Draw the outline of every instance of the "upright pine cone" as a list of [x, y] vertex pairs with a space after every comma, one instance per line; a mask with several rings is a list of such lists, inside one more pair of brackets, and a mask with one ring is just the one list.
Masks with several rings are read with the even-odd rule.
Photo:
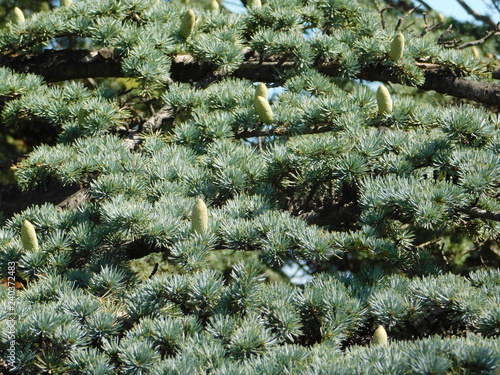
[[192, 33], [194, 29], [196, 21], [194, 11], [190, 8], [184, 15], [182, 19], [180, 28], [179, 30], [179, 34], [182, 38], [187, 39]]
[[35, 251], [35, 252], [39, 250], [38, 243], [34, 226], [27, 220], [24, 220], [24, 221], [21, 227], [21, 240], [24, 248], [29, 251]]
[[380, 85], [376, 93], [376, 97], [379, 111], [379, 113], [384, 114], [391, 114], [393, 110], [392, 101], [390, 94], [388, 90], [384, 85]]
[[391, 43], [391, 48], [389, 53], [389, 57], [394, 60], [398, 60], [402, 58], [404, 53], [405, 41], [404, 36], [402, 33], [398, 33], [394, 38]]
[[196, 202], [192, 210], [191, 219], [191, 231], [195, 233], [202, 234], [208, 229], [208, 212], [207, 207], [203, 200], [200, 197]]
[[247, 8], [260, 8], [262, 5], [261, 0], [247, 0]]
[[258, 96], [260, 96], [266, 99], [267, 101], [268, 97], [268, 91], [267, 86], [263, 83], [261, 82], [256, 86], [254, 98], [255, 98]]
[[270, 105], [267, 99], [261, 96], [257, 96], [254, 100], [254, 105], [257, 112], [261, 121], [266, 124], [270, 124], [273, 123], [274, 119], [274, 114]]
[[14, 7], [13, 12], [13, 22], [18, 25], [21, 25], [25, 23], [25, 17], [23, 12], [20, 8], [16, 7]]
[[213, 12], [217, 12], [219, 9], [219, 4], [217, 0], [210, 0], [212, 1], [208, 4], [207, 9]]
[[372, 338], [371, 343], [373, 345], [378, 345], [387, 346], [388, 344], [388, 338], [387, 333], [383, 326], [379, 325], [377, 329], [376, 329]]

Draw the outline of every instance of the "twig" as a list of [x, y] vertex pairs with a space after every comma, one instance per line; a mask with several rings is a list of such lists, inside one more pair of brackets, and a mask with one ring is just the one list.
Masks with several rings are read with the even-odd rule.
[[486, 41], [494, 36], [499, 35], [500, 35], [500, 22], [498, 25], [497, 23], [495, 30], [492, 30], [488, 31], [484, 37], [474, 41], [467, 42], [455, 48], [459, 49], [462, 49], [476, 45], [482, 44], [486, 42]]
[[446, 256], [445, 252], [444, 251], [445, 244], [443, 243], [442, 243], [439, 250], [442, 257], [446, 265], [450, 265], [448, 264], [450, 263]]
[[428, 5], [425, 1], [421, 0], [418, 0], [419, 3], [424, 6], [425, 9], [426, 7], [426, 10], [431, 11], [432, 9], [432, 7]]
[[380, 10], [381, 24], [381, 25], [384, 30], [386, 29], [386, 25], [384, 16], [384, 12], [385, 12], [392, 7], [386, 7]]
[[95, 88], [97, 85], [96, 81], [92, 78], [90, 77], [86, 79], [89, 84], [93, 87]]
[[[404, 16], [399, 17], [398, 22], [395, 28], [395, 31], [398, 31], [400, 28], [404, 20], [412, 13], [416, 10], [420, 8], [420, 5], [411, 9], [403, 15]], [[409, 24], [408, 28], [410, 26]]]
[[[262, 129], [244, 130], [235, 134], [235, 139], [241, 139], [259, 137], [284, 136], [288, 136], [291, 135], [289, 130], [281, 127], [277, 127], [269, 129]], [[327, 125], [315, 128], [309, 128], [304, 130], [299, 133], [301, 134], [317, 134], [331, 131], [332, 127]]]
[[147, 102], [149, 110], [152, 115], [155, 115], [156, 112], [152, 102], [152, 99], [151, 102], [150, 100], [148, 104]]
[[419, 244], [414, 247], [419, 248], [423, 248], [429, 245], [431, 245], [437, 243], [441, 241], [441, 238], [437, 238], [437, 239], [432, 240]]
[[423, 37], [424, 36], [429, 32], [439, 27], [444, 23], [442, 22], [434, 22], [434, 20], [430, 23], [428, 23], [427, 17], [427, 13], [424, 12], [423, 14], [425, 27], [423, 31], [420, 33], [419, 37]]
[[150, 280], [154, 275], [155, 275], [158, 270], [159, 266], [159, 263], [155, 263], [154, 266], [154, 267], [149, 277]]
[[409, 28], [415, 24], [415, 21], [412, 22], [408, 25], [403, 28], [403, 30], [408, 31], [409, 29], [409, 33], [413, 33], [413, 31]]
[[438, 44], [448, 48], [453, 48], [457, 46], [461, 41], [461, 39], [457, 40], [456, 39], [448, 40], [449, 41], [443, 39], [447, 34], [452, 33], [453, 33], [453, 25], [450, 24], [446, 30], [440, 35], [437, 42]]
[[298, 214], [302, 212], [306, 211], [307, 208], [309, 208], [311, 202], [318, 189], [320, 184], [319, 183], [315, 183], [310, 189], [308, 194], [305, 200], [301, 206], [297, 209], [298, 212], [294, 214]]

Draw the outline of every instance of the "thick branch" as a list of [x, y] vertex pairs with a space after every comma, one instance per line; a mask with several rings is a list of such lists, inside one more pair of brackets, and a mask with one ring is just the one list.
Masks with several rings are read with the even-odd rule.
[[356, 206], [346, 206], [333, 210], [331, 209], [327, 210], [325, 209], [318, 211], [305, 212], [297, 215], [306, 221], [310, 225], [327, 226], [340, 226], [347, 225], [351, 223], [355, 223], [359, 220], [359, 216], [361, 212], [360, 208]]
[[496, 213], [489, 211], [476, 207], [471, 206], [467, 206], [460, 209], [461, 212], [465, 213], [470, 216], [476, 218], [486, 219], [496, 221], [500, 221], [500, 213]]
[[84, 187], [67, 197], [61, 202], [57, 206], [62, 209], [67, 209], [71, 210], [78, 209], [82, 204], [90, 199], [91, 195], [90, 188], [88, 187]]
[[116, 55], [113, 48], [105, 48], [97, 50], [46, 50], [40, 54], [32, 54], [0, 57], [0, 66], [8, 67], [20, 72], [28, 73], [32, 73], [43, 76], [46, 81], [54, 82], [73, 79], [104, 77], [119, 77], [123, 76], [121, 69], [120, 59]]
[[451, 75], [447, 75], [441, 72], [427, 71], [425, 75], [426, 79], [424, 84], [419, 88], [426, 90], [433, 90], [437, 92], [454, 96], [458, 98], [462, 98], [486, 104], [491, 104], [496, 105], [500, 104], [500, 85], [483, 82], [473, 81], [455, 77]]
[[[120, 65], [120, 58], [115, 54], [113, 49], [103, 49], [99, 50], [75, 50], [47, 51], [38, 55], [20, 55], [12, 57], [0, 57], [0, 66], [6, 66], [22, 72], [29, 72], [41, 75], [48, 81], [57, 81], [81, 78], [106, 77], [118, 77], [123, 76]], [[426, 90], [433, 90], [442, 93], [487, 104], [500, 105], [500, 85], [462, 79], [436, 65], [426, 64], [416, 64], [424, 71], [425, 81], [419, 88]], [[294, 69], [296, 63], [289, 61], [281, 63], [275, 59], [261, 62], [258, 56], [247, 54], [248, 57], [232, 75], [238, 77], [265, 82], [275, 82], [277, 69], [284, 71]], [[173, 57], [171, 72], [171, 78], [176, 81], [187, 82], [198, 82], [213, 74], [213, 70], [208, 64], [198, 62], [189, 55], [178, 55]], [[390, 71], [379, 64], [364, 68], [358, 77], [367, 80], [400, 83], [404, 83], [396, 72]], [[316, 68], [325, 75], [334, 76], [338, 75], [339, 65], [335, 63], [318, 64]]]
[[[425, 90], [432, 90], [457, 97], [475, 101], [485, 104], [500, 105], [500, 85], [483, 82], [473, 81], [460, 78], [436, 65], [428, 64], [418, 64], [424, 72], [425, 76], [425, 81], [419, 88]], [[268, 82], [273, 81], [275, 75], [276, 63], [272, 62], [266, 62], [259, 64], [247, 59], [234, 74], [239, 77]], [[386, 69], [381, 65], [374, 65], [363, 69], [359, 77], [366, 80], [399, 83], [403, 83], [401, 79], [397, 74]], [[335, 63], [316, 65], [317, 70], [326, 75], [333, 76], [338, 75], [339, 66]], [[295, 65], [289, 61], [281, 65], [281, 69], [290, 69]]]
[[[463, 79], [441, 69], [435, 65], [425, 64], [421, 64], [425, 73], [425, 81], [419, 88], [425, 90], [433, 90], [440, 93], [451, 95], [458, 98], [462, 98], [486, 104], [500, 105], [500, 85]], [[381, 67], [375, 67], [372, 69], [363, 71], [360, 78], [375, 81], [402, 83], [398, 77], [389, 73]]]

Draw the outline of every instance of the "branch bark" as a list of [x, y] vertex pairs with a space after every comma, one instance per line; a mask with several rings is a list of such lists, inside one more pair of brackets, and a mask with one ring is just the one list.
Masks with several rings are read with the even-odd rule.
[[474, 218], [478, 218], [491, 220], [496, 221], [500, 221], [500, 213], [497, 213], [485, 210], [477, 207], [471, 206], [461, 207], [460, 211]]
[[[48, 81], [58, 81], [83, 78], [108, 77], [120, 77], [124, 76], [120, 65], [121, 61], [112, 48], [96, 50], [75, 50], [47, 51], [37, 55], [0, 56], [0, 66], [8, 67], [18, 71], [38, 74], [42, 76]], [[469, 80], [458, 77], [451, 72], [435, 64], [417, 64], [425, 73], [425, 81], [419, 88], [426, 90], [434, 90], [438, 92], [491, 105], [500, 105], [500, 85], [483, 82]], [[295, 69], [295, 63], [288, 61], [281, 63], [275, 60], [260, 61], [259, 56], [247, 54], [247, 58], [232, 75], [238, 77], [264, 82], [276, 82], [276, 72], [278, 68], [283, 71]], [[177, 55], [172, 58], [171, 77], [174, 81], [187, 82], [198, 82], [213, 74], [214, 68], [205, 63], [201, 63], [189, 55]], [[403, 83], [401, 79], [396, 72], [392, 72], [379, 64], [364, 68], [358, 78], [366, 80], [399, 83]], [[335, 63], [326, 63], [315, 66], [321, 73], [331, 76], [338, 75], [339, 65]]]
[[104, 48], [97, 50], [46, 50], [40, 54], [31, 54], [11, 56], [0, 56], [0, 66], [9, 67], [16, 71], [26, 73], [33, 73], [44, 77], [46, 81], [53, 82], [75, 79], [103, 77], [122, 77], [121, 62], [113, 48]]

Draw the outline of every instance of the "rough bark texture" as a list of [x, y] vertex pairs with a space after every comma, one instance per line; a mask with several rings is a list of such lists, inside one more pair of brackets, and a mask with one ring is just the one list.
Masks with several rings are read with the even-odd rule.
[[51, 186], [33, 191], [23, 191], [18, 187], [14, 185], [5, 185], [0, 187], [0, 209], [3, 213], [5, 218], [9, 218], [13, 215], [24, 210], [33, 205], [41, 205], [45, 203], [51, 203], [57, 205], [62, 209], [70, 209], [75, 208], [80, 204], [89, 199], [88, 190], [82, 190], [78, 185], [66, 186]]
[[500, 213], [497, 213], [489, 211], [476, 207], [471, 206], [467, 206], [462, 208], [461, 211], [467, 214], [472, 217], [486, 219], [496, 221], [500, 221]]
[[77, 209], [85, 202], [91, 198], [91, 192], [89, 187], [84, 187], [69, 196], [62, 201], [57, 206], [62, 209]]
[[142, 126], [141, 130], [148, 133], [152, 133], [156, 131], [161, 127], [164, 122], [169, 121], [174, 119], [175, 117], [173, 110], [170, 106], [166, 106], [162, 108], [151, 117], [147, 120], [145, 122]]
[[426, 73], [426, 78], [425, 83], [420, 87], [425, 90], [434, 90], [440, 93], [451, 95], [459, 98], [463, 98], [486, 104], [492, 104], [496, 105], [500, 104], [500, 85], [496, 84], [468, 80], [444, 74], [441, 72], [434, 72], [430, 71]]
[[[111, 77], [119, 77], [123, 76], [120, 64], [120, 59], [111, 48], [96, 50], [77, 50], [47, 51], [37, 55], [23, 55], [4, 57], [0, 57], [0, 66], [9, 67], [17, 71], [34, 73], [42, 76], [48, 81], [58, 81], [82, 78]], [[491, 105], [500, 105], [500, 85], [470, 80], [458, 77], [434, 64], [416, 64], [425, 72], [425, 82], [419, 88], [426, 90], [434, 90], [438, 92]], [[294, 62], [281, 62], [270, 59], [264, 62], [259, 61], [259, 57], [252, 53], [246, 53], [247, 58], [232, 75], [238, 77], [264, 82], [276, 82], [276, 70], [286, 70], [294, 68]], [[190, 55], [178, 55], [173, 58], [171, 70], [171, 78], [176, 81], [183, 82], [199, 82], [214, 74], [214, 69], [207, 64], [199, 62]], [[364, 69], [358, 78], [374, 81], [401, 83], [401, 79], [394, 73], [379, 65], [374, 65]], [[337, 75], [339, 66], [334, 63], [317, 65], [316, 67], [321, 73], [332, 76]]]

